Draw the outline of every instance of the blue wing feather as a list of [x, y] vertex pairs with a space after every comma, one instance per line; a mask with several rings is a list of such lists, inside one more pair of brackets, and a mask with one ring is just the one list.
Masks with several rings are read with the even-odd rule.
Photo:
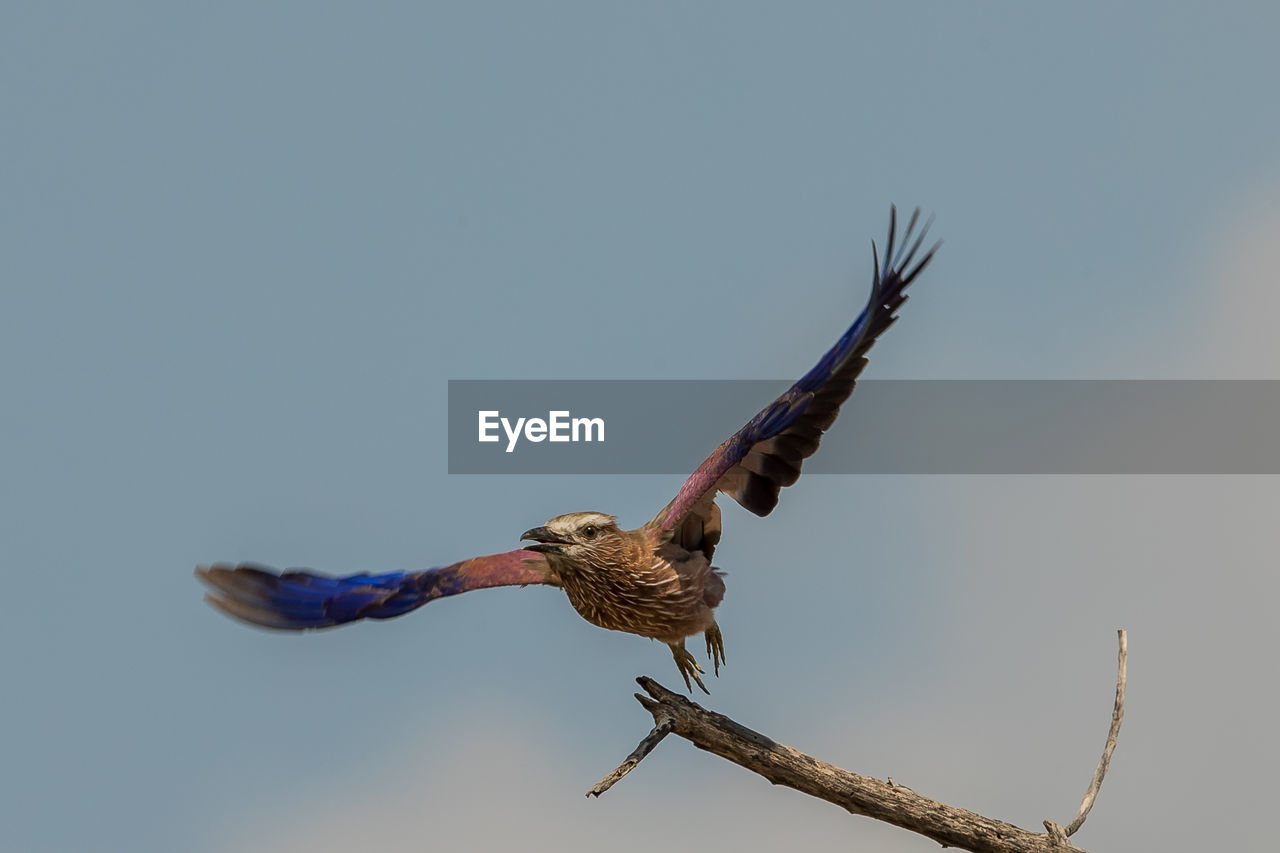
[[364, 573], [335, 577], [295, 568], [282, 573], [255, 564], [221, 565], [196, 568], [197, 577], [209, 587], [208, 602], [237, 619], [263, 627], [291, 630], [329, 627], [363, 619], [385, 619], [402, 615], [438, 598], [492, 586], [541, 584], [558, 586], [560, 582], [541, 554], [523, 549], [464, 561], [449, 566], [415, 572]]
[[914, 234], [920, 211], [914, 210], [901, 243], [897, 243], [896, 209], [892, 208], [883, 271], [873, 242], [874, 272], [871, 294], [862, 312], [818, 362], [791, 387], [715, 450], [688, 478], [677, 495], [654, 521], [662, 530], [674, 530], [684, 525], [690, 514], [702, 515], [717, 491], [725, 491], [746, 508], [759, 515], [767, 515], [777, 503], [780, 489], [798, 479], [802, 461], [816, 450], [823, 432], [832, 424], [865, 365], [865, 354], [896, 318], [896, 312], [906, 300], [905, 289], [933, 258], [937, 243], [915, 262], [931, 221]]

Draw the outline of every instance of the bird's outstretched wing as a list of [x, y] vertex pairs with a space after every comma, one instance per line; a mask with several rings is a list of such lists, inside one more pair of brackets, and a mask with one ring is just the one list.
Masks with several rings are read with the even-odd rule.
[[438, 598], [487, 587], [538, 584], [560, 586], [560, 581], [541, 553], [522, 550], [469, 559], [449, 566], [413, 572], [398, 572], [331, 577], [296, 568], [281, 573], [253, 564], [230, 565], [224, 564], [196, 568], [196, 576], [210, 587], [205, 600], [234, 618], [262, 627], [291, 630], [329, 627], [366, 618], [384, 619], [402, 615]]
[[896, 321], [896, 312], [906, 300], [905, 289], [931, 260], [939, 244], [915, 260], [929, 227], [928, 223], [915, 234], [920, 210], [914, 210], [900, 243], [896, 239], [896, 209], [892, 209], [883, 270], [873, 242], [875, 270], [871, 296], [863, 311], [844, 334], [809, 372], [720, 446], [690, 475], [674, 499], [654, 520], [662, 531], [677, 531], [678, 538], [696, 543], [711, 538], [703, 550], [713, 548], [720, 531], [713, 501], [717, 492], [727, 493], [747, 510], [764, 517], [776, 506], [781, 488], [793, 484], [799, 478], [802, 462], [816, 451], [823, 433], [832, 425], [866, 363], [865, 355], [880, 335]]

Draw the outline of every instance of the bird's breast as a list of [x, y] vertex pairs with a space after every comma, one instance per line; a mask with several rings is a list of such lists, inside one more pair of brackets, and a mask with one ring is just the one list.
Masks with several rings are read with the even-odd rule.
[[723, 592], [723, 581], [713, 572], [702, 553], [681, 551], [677, 554], [657, 554], [647, 561], [626, 565], [579, 567], [570, 572], [562, 572], [561, 580], [572, 605], [588, 621], [601, 627], [672, 642], [703, 631], [714, 622], [713, 609]]

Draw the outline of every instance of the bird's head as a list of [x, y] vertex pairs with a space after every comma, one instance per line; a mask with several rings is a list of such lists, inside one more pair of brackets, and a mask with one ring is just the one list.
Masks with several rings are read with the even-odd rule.
[[535, 544], [526, 546], [526, 550], [544, 553], [550, 558], [557, 558], [581, 565], [591, 565], [609, 561], [621, 555], [625, 540], [614, 516], [596, 512], [577, 512], [551, 518], [545, 525], [528, 530], [521, 536], [521, 540], [533, 540]]

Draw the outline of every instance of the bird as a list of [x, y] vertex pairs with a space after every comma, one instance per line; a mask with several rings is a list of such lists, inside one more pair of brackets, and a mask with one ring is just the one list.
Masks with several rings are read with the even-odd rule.
[[755, 516], [767, 516], [778, 503], [781, 489], [798, 481], [803, 461], [815, 452], [866, 365], [868, 351], [894, 322], [907, 297], [905, 290], [931, 261], [941, 243], [919, 254], [932, 219], [917, 231], [921, 211], [914, 209], [901, 240], [897, 239], [897, 210], [892, 206], [883, 266], [874, 240], [872, 292], [859, 315], [813, 368], [720, 445], [689, 475], [675, 496], [650, 521], [634, 529], [621, 529], [615, 516], [593, 510], [557, 516], [522, 533], [524, 547], [431, 569], [331, 576], [304, 569], [275, 570], [254, 563], [199, 565], [195, 574], [208, 588], [205, 601], [232, 617], [255, 626], [292, 631], [325, 628], [362, 620], [396, 618], [439, 598], [490, 587], [542, 585], [562, 588], [576, 612], [593, 625], [655, 639], [668, 645], [687, 690], [709, 692], [701, 677], [705, 672], [684, 641], [702, 633], [709, 662], [717, 677], [725, 659], [723, 637], [714, 615], [725, 594], [724, 572], [711, 564], [722, 530], [717, 495], [723, 492]]

